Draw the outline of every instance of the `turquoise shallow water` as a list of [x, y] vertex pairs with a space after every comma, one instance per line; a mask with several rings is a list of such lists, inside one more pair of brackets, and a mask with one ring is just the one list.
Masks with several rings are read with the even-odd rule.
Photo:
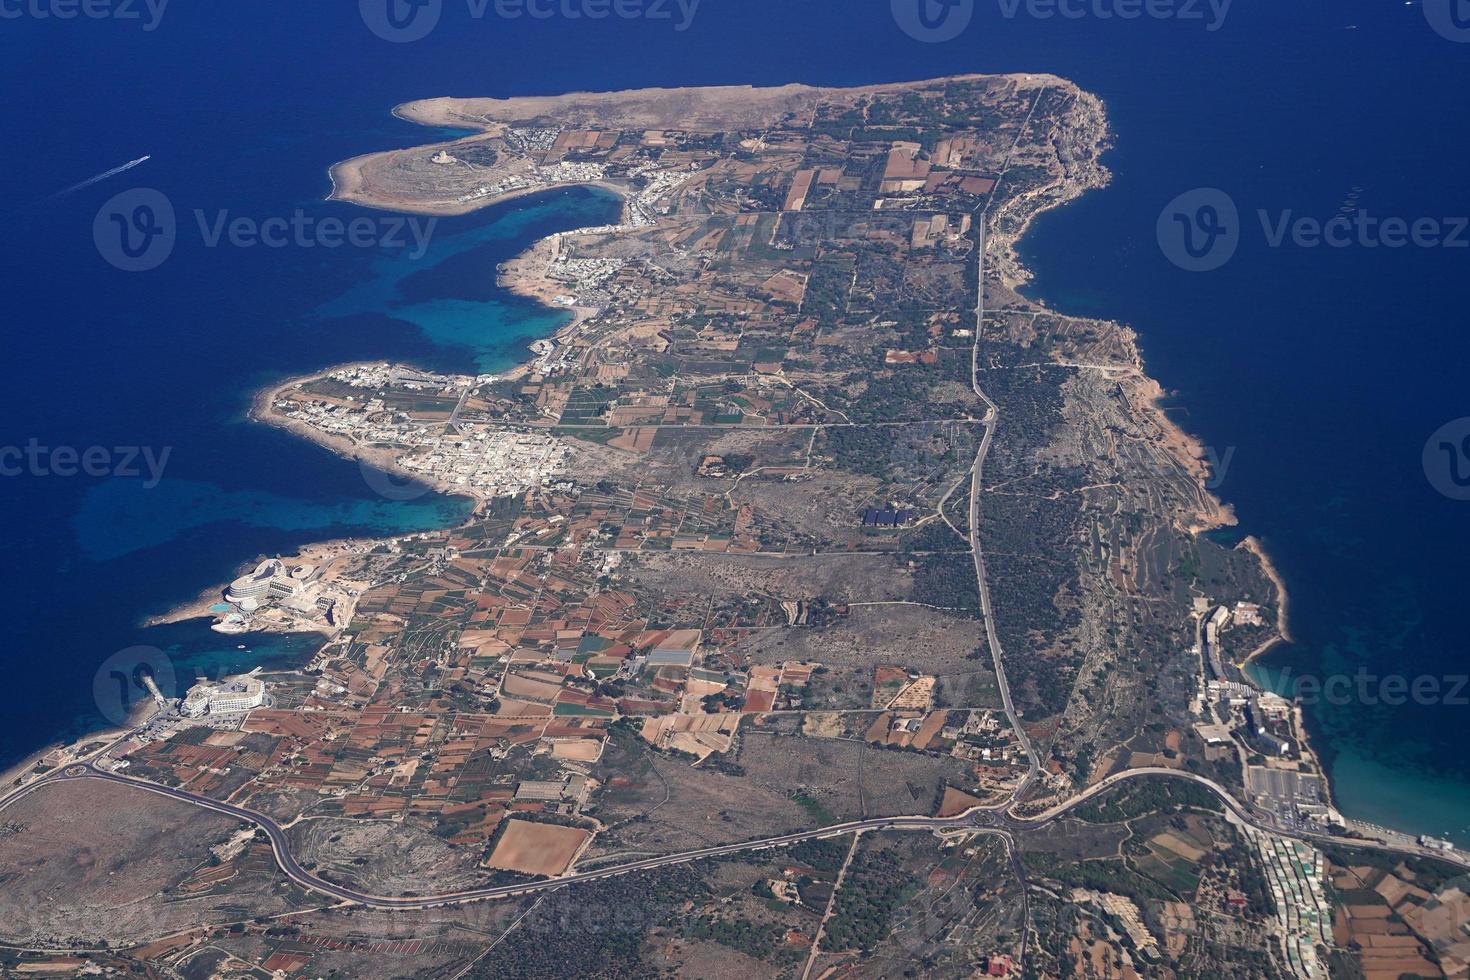
[[[177, 341], [161, 336], [160, 294], [149, 291], [150, 309], [118, 311], [118, 331], [104, 336], [130, 349], [110, 355], [113, 363], [133, 365], [119, 374], [99, 366], [97, 386], [114, 380], [115, 431], [91, 433], [97, 418], [74, 400], [86, 436], [42, 439], [47, 444], [147, 446], [157, 464], [145, 477], [45, 482], [0, 488], [34, 490], [33, 525], [17, 527], [15, 550], [27, 572], [1, 600], [13, 626], [12, 648], [47, 653], [8, 662], [12, 679], [47, 693], [19, 704], [3, 726], [0, 767], [55, 739], [76, 735], [117, 720], [116, 698], [93, 675], [140, 648], [180, 692], [195, 676], [300, 662], [321, 644], [319, 636], [222, 638], [201, 621], [141, 630], [136, 623], [231, 577], [239, 566], [266, 554], [290, 554], [309, 541], [341, 537], [378, 537], [451, 528], [470, 515], [472, 500], [427, 492], [408, 500], [384, 498], [356, 464], [285, 431], [244, 418], [255, 392], [282, 379], [350, 360], [383, 359], [460, 372], [503, 370], [528, 356], [526, 343], [557, 330], [568, 315], [504, 293], [496, 286], [496, 266], [548, 233], [614, 220], [621, 205], [607, 194], [570, 191], [437, 223], [424, 254], [378, 250], [326, 254], [233, 256], [220, 281], [190, 280], [209, 297], [179, 294], [178, 324], [197, 324], [199, 307], [227, 320], [220, 298], [244, 298], [251, 257], [261, 260], [257, 272], [273, 286], [240, 311], [249, 327], [184, 331]], [[313, 266], [297, 292], [288, 292], [286, 272], [302, 270], [302, 259]]]
[[[355, 467], [263, 427], [230, 426], [262, 383], [344, 361], [387, 357], [450, 370], [493, 370], [521, 355], [516, 322], [544, 324], [472, 304], [516, 304], [493, 294], [493, 265], [516, 240], [586, 223], [588, 200], [534, 201], [442, 226], [440, 259], [410, 267], [394, 254], [206, 249], [189, 240], [155, 273], [123, 275], [99, 260], [91, 229], [100, 204], [133, 179], [167, 193], [178, 207], [259, 216], [362, 213], [327, 203], [326, 166], [355, 154], [447, 136], [391, 119], [392, 105], [445, 94], [509, 96], [656, 86], [805, 83], [846, 86], [976, 71], [1054, 72], [1103, 97], [1115, 135], [1114, 184], [1042, 219], [1022, 246], [1038, 272], [1037, 291], [1069, 311], [1118, 318], [1139, 329], [1151, 373], [1179, 393], [1180, 421], [1233, 461], [1220, 489], [1250, 531], [1266, 538], [1293, 592], [1298, 647], [1270, 658], [1303, 674], [1353, 667], [1450, 677], [1470, 669], [1463, 610], [1470, 507], [1432, 490], [1419, 455], [1432, 432], [1467, 413], [1470, 288], [1463, 250], [1270, 248], [1255, 228], [1230, 264], [1212, 274], [1186, 274], [1165, 261], [1155, 237], [1161, 208], [1190, 188], [1222, 188], [1252, 220], [1256, 209], [1327, 218], [1349, 198], [1377, 214], [1410, 218], [1470, 214], [1466, 129], [1456, 100], [1470, 82], [1470, 46], [1437, 35], [1421, 5], [1370, 1], [1235, 4], [1218, 31], [1177, 19], [1007, 16], [994, 4], [975, 3], [973, 23], [952, 41], [926, 44], [902, 33], [885, 2], [754, 0], [704, 4], [687, 32], [651, 20], [466, 19], [461, 5], [446, 4], [444, 26], [416, 44], [391, 45], [370, 33], [350, 3], [173, 4], [156, 32], [105, 22], [16, 19], [0, 30], [0, 78], [15, 92], [44, 86], [47, 99], [0, 99], [0, 125], [15, 146], [45, 148], [6, 159], [11, 204], [46, 200], [60, 188], [150, 152], [152, 161], [115, 182], [8, 215], [0, 246], [7, 301], [0, 411], [13, 440], [35, 437], [54, 445], [173, 446], [168, 478], [213, 488], [260, 523], [240, 523], [182, 493], [181, 530], [114, 487], [93, 500], [90, 481], [0, 480], [7, 550], [0, 572], [1, 663], [18, 691], [0, 722], [0, 758], [34, 747], [89, 700], [93, 672], [110, 653], [137, 641], [136, 618], [196, 592], [246, 558], [352, 528], [300, 529], [281, 500], [297, 500], [315, 519], [384, 519]], [[1343, 803], [1417, 826], [1425, 806], [1470, 812], [1470, 708], [1348, 705], [1310, 715]], [[105, 521], [140, 523], [100, 546]], [[401, 512], [409, 528], [425, 519], [418, 500]]]
[[514, 202], [495, 221], [458, 230], [458, 222], [438, 221], [427, 253], [420, 259], [401, 254], [374, 259], [369, 277], [316, 309], [316, 316], [331, 319], [375, 314], [413, 325], [429, 343], [442, 350], [463, 351], [474, 370], [493, 373], [525, 359], [527, 342], [553, 333], [569, 320], [569, 314], [496, 289], [494, 265], [518, 253], [527, 235], [548, 222], [594, 224], [616, 218], [622, 203], [609, 193], [593, 191], [555, 192]]
[[[1424, 768], [1400, 766], [1365, 757], [1351, 749], [1339, 749], [1334, 763], [1333, 771], [1337, 802], [1344, 811], [1359, 819], [1415, 834], [1427, 834], [1465, 844], [1470, 841], [1470, 811], [1466, 810], [1464, 786], [1459, 780], [1436, 776]], [[1433, 751], [1434, 746], [1426, 744], [1419, 747], [1425, 751]]]
[[[527, 311], [517, 302], [484, 302], [449, 298], [391, 306], [391, 317], [414, 324], [433, 343], [472, 350], [472, 365], [475, 370], [490, 373], [506, 367], [505, 345], [516, 340], [527, 340], [551, 335], [566, 321], [566, 314], [555, 311]], [[373, 308], [367, 297], [354, 295], [353, 300], [362, 303], [359, 309], [349, 312], [367, 312]]]
[[[199, 678], [217, 679], [257, 669], [287, 669], [297, 666], [316, 652], [321, 647], [321, 637], [315, 634], [265, 634], [241, 637], [226, 637], [211, 631], [197, 623], [179, 623], [140, 631], [148, 644], [132, 648], [130, 655], [155, 667], [155, 676], [160, 684], [177, 692], [184, 690]], [[55, 721], [52, 734], [57, 740], [82, 736], [98, 729], [99, 719], [95, 706], [88, 705], [85, 709]], [[115, 704], [105, 702], [103, 711], [115, 711]]]
[[206, 481], [167, 480], [150, 490], [135, 482], [115, 481], [103, 483], [86, 496], [72, 523], [79, 546], [89, 560], [103, 562], [166, 545], [204, 526], [226, 523], [285, 531], [315, 531], [333, 527], [352, 528], [361, 534], [400, 534], [451, 527], [465, 519], [473, 505], [467, 499], [428, 495], [406, 503], [381, 499], [342, 499], [331, 502], [318, 502], [260, 490], [226, 489]]

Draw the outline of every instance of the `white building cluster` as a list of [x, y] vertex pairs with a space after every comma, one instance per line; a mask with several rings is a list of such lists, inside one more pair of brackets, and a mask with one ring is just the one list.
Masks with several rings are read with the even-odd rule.
[[462, 491], [484, 497], [518, 494], [544, 485], [548, 479], [567, 470], [571, 449], [545, 432], [509, 429], [504, 423], [463, 417], [457, 409], [447, 422], [441, 417], [417, 420], [410, 411], [395, 405], [391, 392], [427, 391], [464, 397], [494, 377], [425, 375], [381, 364], [346, 368], [328, 376], [333, 381], [364, 390], [361, 396], [314, 398], [304, 391], [276, 404], [277, 412], [327, 434], [344, 437], [357, 445], [392, 448], [396, 467], [445, 491]]
[[526, 155], [532, 152], [548, 150], [553, 146], [561, 131], [554, 128], [512, 128], [505, 133], [503, 138], [508, 147], [519, 154]]
[[419, 442], [420, 452], [401, 459], [399, 465], [404, 469], [423, 476], [425, 480], [448, 488], [470, 490], [486, 496], [497, 496], [518, 494], [542, 485], [548, 476], [566, 471], [570, 450], [558, 440], [544, 434], [498, 430], [486, 427], [465, 426], [474, 430], [463, 435], [443, 437]]
[[602, 180], [606, 174], [602, 164], [562, 161], [549, 166], [539, 167], [523, 172], [507, 174], [494, 182], [481, 185], [458, 199], [461, 203], [527, 190], [534, 190], [572, 183], [587, 183]]
[[252, 612], [273, 599], [289, 599], [297, 595], [314, 575], [316, 570], [311, 566], [304, 565], [288, 570], [281, 560], [271, 559], [260, 563], [253, 572], [235, 579], [226, 591], [225, 600], [247, 612]]
[[194, 719], [224, 715], [238, 715], [263, 705], [266, 700], [266, 685], [253, 671], [251, 674], [228, 678], [215, 683], [206, 682], [197, 684], [191, 688], [181, 703], [179, 712], [185, 717]]
[[1264, 866], [1267, 883], [1277, 910], [1279, 932], [1284, 952], [1293, 975], [1315, 980], [1329, 976], [1320, 951], [1332, 945], [1332, 907], [1324, 892], [1325, 867], [1323, 856], [1308, 843], [1283, 838], [1247, 827], [1245, 831], [1255, 842]]
[[657, 163], [631, 170], [629, 177], [649, 176], [649, 183], [628, 201], [626, 220], [623, 227], [638, 228], [655, 224], [660, 213], [665, 213], [659, 202], [668, 194], [689, 180], [699, 165], [691, 163], [691, 172], [661, 168]]
[[351, 606], [358, 591], [326, 576], [323, 569], [313, 564], [300, 563], [289, 566], [277, 558], [262, 561], [253, 571], [234, 580], [226, 589], [223, 597], [229, 609], [212, 628], [217, 632], [234, 635], [264, 628], [314, 627], [320, 623], [335, 624], [339, 612]]

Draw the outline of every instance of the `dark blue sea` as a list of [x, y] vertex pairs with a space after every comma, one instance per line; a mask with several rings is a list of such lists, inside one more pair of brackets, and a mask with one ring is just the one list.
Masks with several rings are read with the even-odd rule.
[[[1267, 660], [1275, 680], [1370, 673], [1369, 697], [1336, 698], [1310, 711], [1348, 814], [1470, 842], [1470, 707], [1453, 679], [1470, 672], [1461, 597], [1470, 538], [1470, 502], [1456, 499], [1461, 430], [1440, 428], [1470, 414], [1467, 250], [1445, 247], [1308, 246], [1267, 234], [1279, 221], [1358, 213], [1434, 221], [1444, 237], [1470, 208], [1463, 95], [1470, 77], [1470, 44], [1452, 19], [1434, 26], [1419, 5], [1372, 0], [1176, 4], [1171, 18], [1118, 19], [1110, 1], [1063, 4], [1081, 17], [1044, 16], [1047, 5], [974, 0], [937, 29], [889, 0], [648, 0], [642, 17], [568, 17], [597, 3], [532, 3], [552, 16], [507, 18], [465, 0], [444, 0], [435, 29], [410, 42], [365, 1], [375, 34], [354, 2], [201, 4], [101, 6], [114, 16], [56, 18], [63, 5], [31, 0], [0, 23], [4, 189], [0, 243], [5, 383], [0, 389], [0, 447], [90, 449], [168, 451], [161, 478], [22, 473], [0, 477], [5, 559], [0, 565], [1, 662], [10, 695], [0, 716], [0, 764], [100, 723], [93, 677], [107, 658], [141, 644], [158, 648], [187, 677], [297, 659], [312, 648], [308, 639], [247, 640], [247, 650], [192, 623], [145, 631], [137, 622], [228, 576], [239, 563], [321, 538], [445, 527], [465, 514], [464, 501], [427, 495], [404, 503], [376, 495], [355, 465], [244, 418], [253, 394], [272, 380], [351, 359], [396, 358], [440, 369], [493, 370], [517, 361], [527, 340], [554, 330], [558, 315], [499, 293], [493, 267], [548, 232], [607, 220], [615, 206], [600, 193], [561, 193], [438, 223], [423, 252], [385, 240], [363, 245], [271, 247], [208, 234], [232, 221], [353, 219], [367, 212], [325, 201], [331, 162], [435, 135], [390, 117], [391, 106], [411, 98], [706, 84], [859, 84], [979, 70], [1064, 74], [1106, 99], [1114, 128], [1113, 185], [1039, 221], [1023, 249], [1038, 275], [1030, 291], [1061, 310], [1123, 319], [1139, 331], [1151, 372], [1173, 391], [1179, 419], [1222, 459], [1219, 492], [1268, 545], [1290, 585], [1295, 644]], [[171, 252], [151, 271], [120, 271], [95, 244], [94, 219], [116, 193], [157, 190], [179, 216]], [[1233, 258], [1211, 272], [1188, 272], [1168, 260], [1155, 232], [1170, 201], [1199, 187], [1223, 191], [1237, 211]], [[1438, 679], [1440, 694], [1398, 706], [1375, 694], [1388, 676]], [[148, 154], [147, 163], [59, 197], [57, 192]]]

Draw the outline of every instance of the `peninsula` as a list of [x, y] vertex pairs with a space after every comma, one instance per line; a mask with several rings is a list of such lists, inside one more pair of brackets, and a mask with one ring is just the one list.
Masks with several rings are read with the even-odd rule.
[[253, 415], [353, 458], [388, 497], [428, 487], [475, 498], [475, 514], [457, 529], [281, 556], [221, 592], [229, 629], [318, 629], [327, 639], [308, 666], [200, 688], [135, 729], [79, 747], [0, 789], [0, 937], [30, 966], [72, 955], [124, 969], [379, 976], [901, 976], [1063, 976], [1088, 961], [1097, 976], [1325, 977], [1331, 964], [1374, 975], [1463, 976], [1464, 854], [1354, 825], [1337, 812], [1294, 705], [1250, 685], [1241, 665], [1284, 632], [1284, 592], [1256, 542], [1229, 548], [1207, 534], [1235, 518], [1209, 491], [1203, 449], [1165, 415], [1127, 326], [1066, 315], [1024, 298], [1015, 244], [1036, 216], [1107, 182], [1102, 102], [1060, 77], [1028, 75], [956, 77], [858, 88], [738, 87], [413, 102], [396, 110], [406, 120], [473, 131], [453, 141], [362, 156], [332, 167], [334, 197], [367, 207], [447, 216], [559, 187], [598, 185], [624, 198], [620, 223], [555, 235], [499, 269], [503, 285], [572, 313], [520, 368], [503, 375], [445, 375], [396, 364], [350, 364], [264, 392]]

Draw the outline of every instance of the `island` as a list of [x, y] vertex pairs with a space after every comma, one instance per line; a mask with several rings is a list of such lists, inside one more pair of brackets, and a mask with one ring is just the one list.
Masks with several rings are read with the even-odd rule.
[[1284, 590], [1263, 549], [1211, 493], [1203, 447], [1169, 418], [1126, 325], [1067, 315], [1021, 294], [1029, 276], [1014, 248], [1034, 218], [1108, 182], [1103, 103], [1061, 77], [1025, 75], [965, 76], [854, 88], [732, 87], [412, 102], [398, 116], [470, 136], [350, 159], [331, 168], [335, 198], [369, 208], [447, 216], [558, 188], [596, 186], [624, 199], [618, 224], [557, 234], [499, 269], [504, 286], [570, 312], [566, 325], [507, 374], [440, 374], [401, 364], [348, 364], [262, 392], [252, 415], [359, 461], [371, 485], [390, 498], [434, 489], [475, 499], [465, 525], [378, 542], [339, 542], [250, 564], [200, 606], [226, 631], [316, 630], [324, 643], [308, 665], [202, 685], [138, 725], [63, 751], [0, 789], [0, 934], [17, 969], [64, 961], [180, 975], [868, 977], [1069, 976], [1464, 976], [1465, 854], [1354, 823], [1338, 813], [1296, 704], [1251, 684], [1243, 665], [1288, 634]]

